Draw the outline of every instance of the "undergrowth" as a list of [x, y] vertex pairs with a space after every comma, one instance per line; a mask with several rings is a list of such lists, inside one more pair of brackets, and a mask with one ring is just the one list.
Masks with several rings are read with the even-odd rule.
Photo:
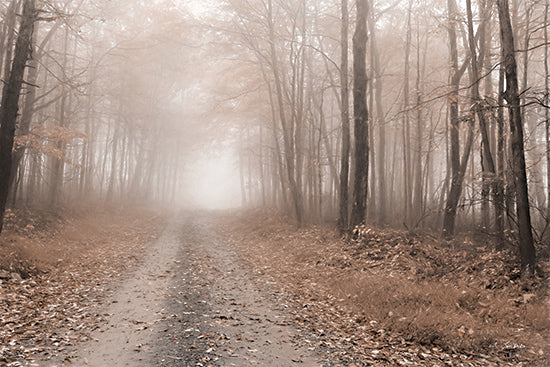
[[[407, 342], [429, 347], [437, 347], [449, 353], [458, 353], [491, 355], [504, 361], [536, 361], [543, 364], [550, 352], [548, 343], [550, 326], [547, 286], [548, 261], [541, 261], [539, 274], [531, 280], [522, 280], [519, 276], [519, 263], [514, 252], [476, 243], [466, 236], [452, 243], [430, 236], [412, 235], [403, 231], [375, 228], [364, 228], [360, 238], [353, 240], [341, 237], [331, 226], [314, 226], [298, 229], [289, 222], [267, 213], [254, 212], [232, 219], [229, 227], [237, 227], [233, 233], [234, 242], [241, 246], [250, 262], [270, 276], [278, 279], [299, 303], [311, 302], [312, 297], [322, 304], [331, 299], [330, 306], [342, 310], [341, 322], [350, 317], [357, 323], [352, 333], [360, 333], [365, 330], [374, 335], [390, 334]], [[325, 319], [311, 314], [312, 319]]]

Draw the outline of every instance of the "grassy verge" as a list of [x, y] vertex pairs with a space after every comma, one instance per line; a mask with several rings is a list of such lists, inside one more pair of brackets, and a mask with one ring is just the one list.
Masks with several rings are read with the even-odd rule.
[[[443, 361], [456, 365], [460, 361], [481, 365], [512, 365], [547, 366], [549, 361], [550, 319], [546, 277], [549, 262], [542, 263], [538, 277], [530, 281], [520, 281], [516, 255], [506, 250], [499, 251], [466, 238], [452, 242], [444, 242], [431, 236], [414, 236], [400, 231], [364, 228], [360, 239], [344, 240], [329, 227], [313, 226], [297, 230], [294, 226], [269, 214], [254, 212], [226, 220], [226, 228], [244, 256], [269, 283], [275, 283], [299, 310], [296, 319], [318, 334], [332, 335], [331, 344], [340, 344], [379, 363], [397, 364], [404, 355], [418, 365]], [[387, 354], [388, 349], [401, 352]]]
[[54, 356], [67, 347], [89, 339], [89, 334], [103, 318], [97, 312], [98, 306], [120, 280], [138, 264], [147, 244], [158, 235], [164, 224], [164, 217], [153, 211], [142, 208], [129, 208], [125, 209], [88, 207], [84, 209], [68, 209], [55, 213], [42, 210], [24, 210], [8, 213], [6, 230], [0, 238], [0, 274], [9, 275], [0, 281], [0, 365], [37, 365], [36, 360]]

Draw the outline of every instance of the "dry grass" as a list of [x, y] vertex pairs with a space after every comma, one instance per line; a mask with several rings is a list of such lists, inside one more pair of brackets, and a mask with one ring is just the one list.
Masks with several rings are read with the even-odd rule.
[[22, 280], [16, 278], [0, 281], [0, 366], [23, 361], [30, 363], [39, 355], [46, 358], [57, 354], [68, 346], [89, 340], [90, 333], [103, 318], [96, 310], [102, 301], [133, 268], [139, 264], [148, 243], [161, 232], [165, 218], [154, 211], [140, 208], [122, 209], [89, 207], [76, 209], [66, 209], [61, 214], [38, 210], [10, 213], [7, 229], [0, 239], [0, 271], [16, 272], [26, 279]]
[[[360, 240], [350, 241], [340, 238], [331, 228], [320, 226], [297, 229], [289, 223], [268, 213], [254, 212], [231, 220], [227, 228], [231, 228], [234, 241], [249, 261], [267, 277], [275, 280], [299, 305], [308, 305], [309, 314], [303, 315], [314, 328], [333, 329], [354, 335], [354, 339], [399, 340], [411, 347], [417, 345], [423, 348], [438, 348], [449, 355], [462, 354], [470, 356], [479, 355], [484, 361], [476, 365], [516, 365], [543, 366], [548, 364], [550, 319], [546, 279], [542, 274], [532, 282], [522, 282], [517, 276], [519, 272], [514, 255], [506, 251], [498, 251], [471, 243], [468, 239], [455, 243], [444, 243], [432, 237], [419, 237], [396, 231], [384, 231], [372, 229]], [[325, 314], [316, 316], [314, 312]]]
[[65, 208], [54, 211], [40, 208], [8, 210], [5, 217], [5, 226], [0, 241], [0, 270], [20, 273], [24, 279], [35, 274], [45, 273], [62, 265], [69, 265], [88, 256], [93, 256], [95, 252], [111, 247], [113, 243], [125, 243], [129, 241], [138, 241], [137, 237], [144, 237], [151, 233], [156, 233], [163, 220], [160, 214], [144, 208], [134, 208], [128, 209], [109, 207], [87, 206], [75, 208]]

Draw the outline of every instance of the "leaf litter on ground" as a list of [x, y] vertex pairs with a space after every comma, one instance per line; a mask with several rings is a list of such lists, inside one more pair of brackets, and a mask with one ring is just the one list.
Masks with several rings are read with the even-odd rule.
[[[33, 210], [9, 211], [7, 215], [7, 229], [0, 240], [0, 320], [0, 365], [15, 366], [36, 365], [37, 360], [56, 356], [72, 345], [89, 340], [91, 332], [100, 326], [107, 316], [97, 312], [101, 303], [113, 289], [121, 278], [139, 263], [139, 256], [148, 242], [157, 237], [164, 223], [164, 217], [154, 211], [136, 208], [126, 209], [89, 209], [66, 210], [63, 215], [47, 211]], [[8, 273], [9, 277], [1, 276]]]
[[539, 274], [529, 282], [520, 279], [518, 261], [511, 250], [496, 250], [493, 245], [479, 243], [466, 237], [449, 242], [430, 235], [414, 235], [404, 231], [366, 227], [358, 228], [354, 238], [343, 238], [331, 226], [313, 225], [298, 229], [291, 222], [271, 212], [256, 210], [244, 214], [227, 216], [220, 219], [226, 235], [240, 251], [242, 257], [256, 272], [259, 277], [295, 315], [294, 321], [312, 334], [314, 346], [330, 351], [345, 365], [401, 366], [447, 365], [460, 366], [548, 366], [550, 351], [550, 326], [547, 276], [549, 269], [548, 259], [541, 260]]

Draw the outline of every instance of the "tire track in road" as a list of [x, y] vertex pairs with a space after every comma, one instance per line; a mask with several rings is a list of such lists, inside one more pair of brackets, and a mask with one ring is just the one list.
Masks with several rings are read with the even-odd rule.
[[103, 321], [91, 335], [91, 340], [48, 362], [45, 366], [57, 366], [68, 363], [78, 366], [145, 366], [263, 366], [286, 367], [294, 366], [321, 367], [320, 358], [300, 342], [300, 334], [292, 325], [291, 318], [254, 279], [252, 272], [238, 259], [227, 241], [216, 235], [215, 225], [211, 224], [207, 213], [184, 213], [171, 221], [160, 238], [149, 247], [142, 263], [134, 273], [124, 279], [100, 309], [92, 311], [104, 315]]
[[[174, 322], [165, 320], [166, 332], [165, 340], [171, 340], [180, 347], [176, 349], [170, 349], [171, 343], [159, 343], [156, 355], [156, 362], [162, 366], [313, 366], [321, 366], [319, 359], [314, 353], [298, 343], [300, 337], [289, 321], [289, 316], [280, 310], [281, 306], [274, 303], [254, 281], [254, 277], [238, 259], [227, 242], [223, 241], [216, 233], [214, 225], [210, 224], [207, 216], [187, 218], [181, 232], [180, 262], [172, 290], [172, 294], [168, 308], [173, 314]], [[179, 327], [170, 329], [170, 325]]]

